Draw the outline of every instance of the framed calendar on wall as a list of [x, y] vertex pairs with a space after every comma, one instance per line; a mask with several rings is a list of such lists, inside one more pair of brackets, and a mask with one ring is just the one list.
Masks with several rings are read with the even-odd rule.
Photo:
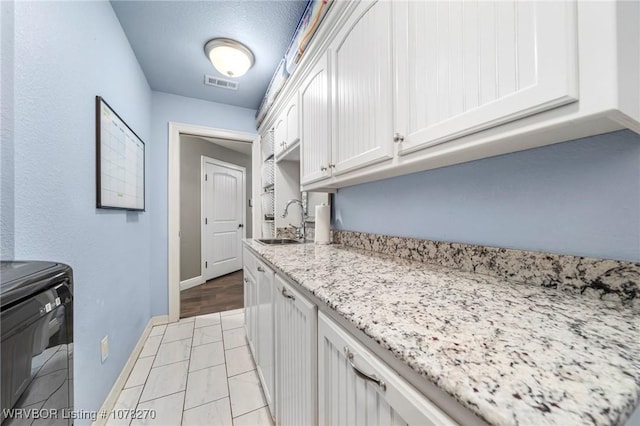
[[101, 96], [96, 96], [96, 178], [97, 208], [118, 209], [141, 211], [145, 211], [145, 144], [136, 134], [108, 104]]

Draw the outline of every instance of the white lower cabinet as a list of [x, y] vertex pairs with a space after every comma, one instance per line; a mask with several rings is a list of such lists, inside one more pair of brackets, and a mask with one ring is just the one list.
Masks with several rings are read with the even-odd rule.
[[275, 413], [274, 406], [275, 372], [274, 349], [274, 303], [273, 299], [274, 271], [258, 260], [256, 264], [257, 275], [257, 297], [258, 301], [257, 314], [257, 337], [258, 347], [256, 361], [257, 371], [263, 387], [264, 395], [269, 407], [271, 413]]
[[317, 309], [315, 305], [307, 300], [280, 277], [276, 275], [275, 280], [275, 337], [277, 406], [276, 411], [276, 425], [317, 425], [316, 362], [316, 349]]
[[274, 271], [245, 248], [243, 256], [244, 268], [244, 280], [245, 326], [248, 344], [253, 355], [266, 400], [271, 413], [275, 413], [275, 401], [274, 397], [275, 381], [274, 336], [274, 303], [273, 299]]
[[245, 298], [245, 323], [247, 335], [267, 402], [277, 425], [289, 426], [310, 425], [427, 425], [452, 426], [456, 423], [338, 324], [318, 310], [316, 306], [251, 252], [244, 250]]
[[245, 265], [244, 272], [244, 299], [245, 327], [248, 344], [253, 355], [256, 357], [257, 315], [257, 287], [255, 278]]
[[323, 313], [318, 313], [318, 404], [320, 425], [361, 425], [455, 425], [453, 421], [438, 408], [393, 371], [337, 324]]

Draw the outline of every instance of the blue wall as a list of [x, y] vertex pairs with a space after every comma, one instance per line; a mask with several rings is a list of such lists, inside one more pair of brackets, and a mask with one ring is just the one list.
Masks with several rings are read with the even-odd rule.
[[0, 184], [0, 259], [10, 259], [14, 257], [14, 176], [14, 146], [13, 142], [14, 122], [14, 49], [14, 3], [7, 1], [0, 1], [0, 131], [0, 171], [1, 175]]
[[[95, 95], [102, 95], [147, 144], [147, 154], [155, 149], [150, 130], [151, 91], [109, 2], [15, 2], [15, 99], [14, 104], [15, 258], [53, 260], [71, 264], [75, 274], [74, 367], [76, 409], [97, 410], [103, 402], [150, 318], [150, 274], [149, 267], [150, 213], [96, 210], [95, 205]], [[100, 358], [100, 339], [106, 335], [110, 338], [110, 356], [103, 365]], [[75, 424], [89, 424], [87, 420]]]
[[624, 260], [640, 262], [640, 136], [630, 131], [620, 131], [603, 135], [399, 177], [341, 189], [334, 196], [334, 227], [338, 229], [457, 242]]
[[[2, 138], [2, 258], [57, 260], [72, 265], [75, 276], [75, 381], [76, 409], [97, 410], [102, 404], [151, 316], [167, 314], [167, 207], [168, 125], [170, 121], [250, 132], [255, 132], [255, 110], [240, 108], [151, 91], [109, 2], [90, 2], [3, 2], [0, 17], [2, 21]], [[98, 94], [104, 97], [146, 143], [146, 213], [95, 210], [95, 98]], [[110, 340], [110, 356], [104, 365], [100, 363], [99, 341], [106, 334]]]
[[[2, 2], [2, 140], [1, 161], [2, 195], [2, 257], [15, 251], [15, 258], [56, 260], [72, 265], [75, 275], [75, 393], [77, 409], [94, 410], [100, 407], [151, 315], [167, 315], [167, 206], [168, 128], [169, 121], [253, 132], [255, 111], [151, 91], [109, 2], [95, 2]], [[630, 132], [617, 133], [342, 189], [335, 195], [335, 227], [345, 229], [640, 261], [640, 137]], [[94, 95], [101, 94], [146, 143], [147, 213], [95, 210], [95, 140]], [[104, 365], [100, 362], [99, 339], [109, 334], [111, 355]]]
[[168, 123], [173, 122], [255, 133], [255, 110], [237, 107], [153, 91], [151, 117], [151, 134], [155, 148], [149, 158], [151, 165], [148, 176], [154, 185], [147, 195], [148, 210], [152, 213], [151, 258], [151, 266], [152, 292], [151, 296], [152, 308], [152, 315], [166, 315], [168, 311], [168, 254], [167, 250], [168, 204]]

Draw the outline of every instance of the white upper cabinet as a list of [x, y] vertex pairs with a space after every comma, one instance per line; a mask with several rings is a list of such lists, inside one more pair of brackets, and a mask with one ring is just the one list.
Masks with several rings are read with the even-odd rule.
[[276, 120], [274, 126], [275, 145], [274, 148], [276, 159], [280, 157], [281, 154], [286, 153], [288, 149], [292, 147], [300, 140], [299, 125], [299, 117], [298, 110], [299, 106], [298, 101], [298, 95], [296, 91], [288, 101], [285, 107]]
[[284, 151], [286, 142], [287, 134], [287, 128], [286, 117], [284, 113], [282, 113], [275, 122], [274, 127], [274, 152], [276, 157], [282, 152]]
[[329, 177], [331, 173], [329, 166], [331, 153], [330, 108], [329, 73], [327, 54], [321, 56], [304, 79], [300, 88], [301, 138], [301, 185], [313, 182]]
[[[333, 3], [321, 25], [320, 34], [311, 43], [265, 126], [277, 127], [295, 93], [299, 102], [299, 133], [301, 144], [301, 186], [308, 191], [328, 190], [625, 129], [640, 130], [640, 1], [539, 0], [449, 1], [363, 0]], [[289, 140], [286, 132], [275, 144]]]
[[293, 94], [292, 98], [287, 105], [285, 109], [285, 117], [286, 121], [287, 133], [285, 140], [285, 149], [289, 148], [296, 144], [300, 140], [299, 125], [299, 117], [298, 110], [299, 108], [297, 92]]
[[393, 116], [392, 95], [393, 82], [392, 75], [392, 1], [361, 1], [341, 28], [330, 48], [332, 54], [333, 114], [333, 124], [332, 160], [331, 165], [333, 176], [371, 164], [392, 158], [394, 148], [393, 143], [392, 120]]
[[404, 139], [398, 152], [405, 153], [440, 143], [578, 100], [576, 5], [573, 1], [541, 2], [502, 0], [498, 1], [394, 2], [397, 75], [397, 130]]

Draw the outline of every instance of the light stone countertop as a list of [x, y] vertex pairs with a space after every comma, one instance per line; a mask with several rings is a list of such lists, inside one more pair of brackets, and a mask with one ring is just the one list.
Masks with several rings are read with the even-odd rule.
[[245, 244], [356, 327], [414, 370], [489, 423], [499, 425], [566, 425], [589, 424], [604, 425], [623, 424], [640, 400], [640, 313], [636, 308], [624, 307], [617, 303], [577, 296], [553, 289], [515, 283], [502, 279], [335, 245], [324, 246], [311, 244], [268, 246], [246, 239]]

